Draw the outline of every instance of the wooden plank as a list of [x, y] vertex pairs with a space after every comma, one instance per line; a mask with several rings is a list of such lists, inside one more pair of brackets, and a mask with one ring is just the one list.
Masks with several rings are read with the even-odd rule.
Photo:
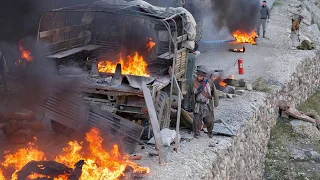
[[85, 45], [87, 46], [83, 46], [75, 48], [61, 52], [51, 55], [47, 56], [49, 58], [60, 59], [68, 56], [73, 55], [82, 51], [91, 51], [99, 48], [102, 46], [96, 45]]
[[51, 44], [41, 47], [43, 50], [50, 54], [59, 52], [67, 50], [71, 48], [73, 48], [79, 46], [86, 44], [85, 43], [86, 38], [84, 37], [80, 37], [82, 38], [76, 38], [63, 41], [62, 41], [55, 43]]
[[62, 28], [50, 30], [49, 31], [45, 31], [39, 32], [39, 38], [44, 38], [49, 36], [53, 36], [58, 34], [61, 33], [66, 33], [71, 32], [73, 28], [80, 28], [85, 27], [91, 25], [89, 24], [82, 24], [80, 25], [70, 26]]
[[[167, 59], [168, 60], [173, 58], [174, 54], [173, 52], [170, 56], [168, 51], [167, 53], [166, 51], [166, 53], [159, 55], [158, 58], [163, 59]], [[185, 48], [183, 48], [179, 50], [178, 49], [177, 54], [178, 54], [182, 52], [188, 50]]]
[[188, 37], [187, 33], [186, 35], [185, 33], [184, 35], [177, 37], [177, 43], [179, 43], [183, 41], [186, 41]]
[[166, 156], [164, 151], [164, 147], [160, 131], [160, 126], [159, 126], [156, 113], [150, 90], [148, 88], [145, 83], [142, 83], [142, 88], [146, 105], [148, 109], [148, 113], [151, 121], [153, 132], [156, 144], [156, 146], [159, 156], [159, 161], [161, 165], [165, 165], [167, 163]]

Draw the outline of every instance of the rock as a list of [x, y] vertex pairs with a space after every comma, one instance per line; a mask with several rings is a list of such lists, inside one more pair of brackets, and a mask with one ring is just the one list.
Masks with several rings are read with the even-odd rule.
[[320, 10], [316, 5], [311, 3], [307, 1], [305, 1], [305, 6], [306, 4], [307, 9], [309, 9], [312, 19], [312, 21], [310, 21], [318, 25], [319, 27], [320, 25]]
[[308, 31], [310, 31], [313, 35], [317, 36], [320, 36], [320, 31], [317, 24], [313, 24], [309, 26], [308, 25], [308, 29], [307, 27]]
[[227, 98], [233, 99], [231, 98], [233, 98], [232, 94], [227, 94]]
[[225, 93], [221, 91], [218, 90], [219, 98], [226, 98], [227, 97], [227, 93]]
[[317, 162], [319, 162], [320, 160], [320, 154], [315, 151], [305, 151], [304, 153], [308, 159], [313, 160]]
[[301, 14], [304, 18], [302, 22], [308, 25], [311, 25], [312, 19], [311, 13], [305, 8], [303, 8]]
[[302, 3], [298, 1], [296, 1], [289, 4], [290, 7], [297, 8], [302, 7]]
[[252, 91], [253, 90], [253, 86], [250, 84], [246, 84], [246, 88], [248, 91]]
[[290, 122], [293, 129], [295, 133], [299, 134], [303, 137], [305, 137], [316, 140], [320, 140], [320, 132], [316, 127], [315, 125], [308, 122], [306, 122], [298, 120], [293, 120]]
[[243, 95], [245, 91], [246, 90], [237, 90], [236, 89], [235, 94], [239, 95]]
[[303, 151], [299, 150], [296, 150], [295, 148], [291, 154], [291, 158], [298, 161], [302, 161], [307, 160], [307, 156]]

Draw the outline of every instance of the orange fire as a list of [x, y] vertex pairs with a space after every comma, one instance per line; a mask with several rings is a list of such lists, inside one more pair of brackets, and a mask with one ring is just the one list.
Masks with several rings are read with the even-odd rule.
[[151, 50], [156, 44], [157, 43], [153, 42], [152, 38], [147, 38], [147, 42], [146, 46], [147, 46], [149, 53]]
[[10, 152], [6, 152], [6, 154], [4, 158], [4, 160], [1, 164], [4, 168], [12, 167], [16, 170], [12, 175], [11, 179], [14, 180], [18, 179], [17, 178], [17, 174], [16, 173], [22, 169], [28, 162], [35, 160], [35, 161], [46, 160], [43, 152], [38, 150], [34, 143], [29, 143], [27, 148], [23, 148], [19, 149], [14, 153], [10, 154]]
[[115, 73], [117, 64], [121, 64], [122, 72], [122, 74], [127, 74], [139, 76], [149, 76], [149, 75], [146, 70], [147, 64], [144, 60], [143, 56], [140, 56], [137, 51], [133, 56], [126, 56], [128, 57], [126, 59], [123, 59], [120, 53], [119, 61], [116, 63], [112, 63], [112, 62], [107, 60], [105, 61], [100, 61], [98, 64], [98, 71], [100, 72]]
[[22, 58], [28, 61], [31, 61], [35, 58], [31, 56], [31, 52], [26, 49], [24, 49], [22, 45], [23, 41], [24, 40], [20, 40], [19, 43], [19, 49], [21, 53], [21, 58]]
[[[114, 145], [111, 151], [109, 152], [104, 149], [102, 143], [103, 140], [98, 129], [93, 127], [86, 135], [85, 139], [89, 145], [88, 150], [84, 152], [83, 143], [79, 143], [76, 141], [70, 141], [67, 147], [63, 149], [62, 153], [54, 158], [55, 161], [63, 164], [71, 168], [80, 160], [86, 161], [82, 168], [82, 174], [80, 178], [82, 180], [98, 180], [102, 179], [113, 180], [117, 180], [124, 175], [124, 172], [128, 166], [129, 167], [133, 168], [133, 172], [144, 173], [148, 173], [150, 172], [149, 168], [142, 167], [135, 163], [131, 161], [129, 161], [129, 157], [120, 153], [118, 145]], [[16, 173], [25, 165], [29, 162], [33, 160], [39, 161], [40, 160], [46, 160], [44, 153], [35, 148], [33, 144], [29, 144], [28, 148], [23, 149], [19, 149], [16, 153], [7, 154], [4, 161], [1, 165], [6, 168], [10, 166], [16, 169], [16, 172], [12, 175], [12, 179], [15, 180], [17, 179]], [[67, 175], [62, 175], [53, 179], [55, 180], [67, 180]], [[41, 177], [43, 176], [37, 174], [33, 174], [30, 178]], [[0, 173], [0, 180], [2, 180], [1, 175]]]
[[5, 180], [2, 170], [0, 168], [0, 180]]
[[249, 33], [243, 32], [239, 30], [235, 31], [237, 32], [232, 33], [233, 37], [235, 37], [236, 41], [242, 43], [247, 43], [256, 44], [255, 38], [259, 37], [258, 36], [254, 30], [253, 30]]
[[222, 87], [226, 87], [227, 85], [223, 80], [219, 82], [219, 85]]

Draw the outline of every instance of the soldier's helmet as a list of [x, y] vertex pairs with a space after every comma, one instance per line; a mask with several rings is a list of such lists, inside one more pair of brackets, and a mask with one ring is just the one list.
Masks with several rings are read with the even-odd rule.
[[197, 75], [199, 75], [206, 76], [207, 74], [207, 70], [205, 66], [201, 65], [199, 66], [197, 66]]

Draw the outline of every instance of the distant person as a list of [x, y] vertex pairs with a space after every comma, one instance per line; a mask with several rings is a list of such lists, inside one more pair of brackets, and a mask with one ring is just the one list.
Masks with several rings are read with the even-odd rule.
[[206, 78], [207, 72], [206, 68], [203, 66], [198, 66], [197, 69], [197, 77], [193, 79], [192, 85], [191, 83], [189, 91], [192, 91], [192, 96], [191, 100], [193, 108], [193, 112], [194, 116], [192, 128], [193, 128], [194, 136], [195, 138], [199, 138], [202, 125], [202, 122], [204, 122], [207, 128], [208, 132], [208, 136], [211, 138], [213, 137], [214, 117], [214, 107], [217, 107], [219, 103], [219, 98], [218, 93], [214, 84], [212, 81]]
[[263, 38], [265, 38], [266, 29], [266, 25], [270, 20], [270, 12], [269, 8], [266, 3], [266, 1], [262, 1], [262, 5], [260, 9], [260, 17], [258, 22], [257, 33], [257, 34], [260, 38], [260, 28], [262, 24], [263, 32]]
[[297, 49], [297, 45], [298, 47], [300, 40], [300, 36], [299, 38], [300, 34], [299, 33], [300, 25], [301, 21], [305, 18], [304, 17], [300, 15], [297, 17], [292, 18], [291, 37], [290, 35], [292, 42], [292, 49]]
[[0, 50], [0, 77], [1, 75], [0, 80], [1, 84], [0, 84], [6, 91], [7, 89], [7, 85], [6, 76], [8, 72], [8, 67], [4, 56], [2, 52]]

